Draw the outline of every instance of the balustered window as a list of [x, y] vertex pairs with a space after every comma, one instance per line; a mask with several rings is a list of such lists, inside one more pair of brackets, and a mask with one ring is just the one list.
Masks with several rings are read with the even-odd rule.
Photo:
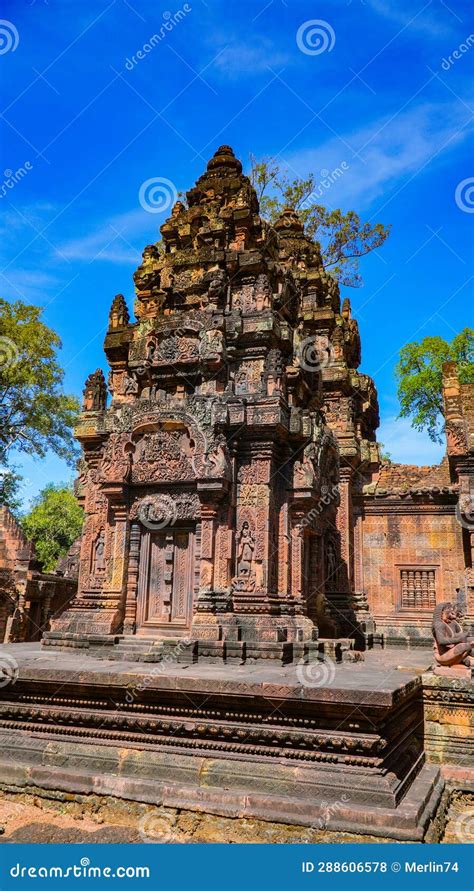
[[436, 584], [435, 569], [421, 568], [408, 568], [400, 570], [400, 588], [401, 592], [400, 605], [401, 609], [420, 610], [424, 610], [428, 611], [434, 609], [436, 602]]

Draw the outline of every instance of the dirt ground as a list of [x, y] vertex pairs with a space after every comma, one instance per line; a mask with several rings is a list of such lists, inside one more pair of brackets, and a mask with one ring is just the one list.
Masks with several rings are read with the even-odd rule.
[[[100, 799], [89, 796], [82, 801], [72, 800], [53, 800], [41, 796], [0, 793], [0, 843], [178, 843], [216, 842], [297, 843], [365, 841], [379, 843], [384, 841], [374, 837], [363, 838], [334, 833], [323, 833], [298, 827], [287, 827], [281, 824], [263, 824], [257, 821], [235, 820], [183, 812], [163, 811], [157, 808], [109, 799]], [[454, 793], [449, 805], [442, 843], [474, 843], [474, 794]]]
[[40, 805], [2, 798], [0, 802], [0, 826], [4, 831], [0, 837], [0, 843], [136, 843], [142, 841], [139, 831], [135, 828], [111, 824], [100, 825], [103, 818], [78, 814], [74, 816], [60, 811], [47, 811]]

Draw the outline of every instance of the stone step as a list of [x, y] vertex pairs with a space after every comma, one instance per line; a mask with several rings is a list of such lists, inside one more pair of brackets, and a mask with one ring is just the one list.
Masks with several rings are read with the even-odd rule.
[[132, 650], [141, 650], [139, 651], [147, 650], [160, 645], [161, 641], [152, 640], [147, 641], [121, 641], [115, 645], [115, 649], [120, 649], [121, 651]]

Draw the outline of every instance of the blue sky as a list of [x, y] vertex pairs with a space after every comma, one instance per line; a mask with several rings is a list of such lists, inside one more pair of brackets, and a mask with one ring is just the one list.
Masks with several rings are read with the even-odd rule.
[[[159, 227], [170, 211], [151, 214], [139, 204], [140, 185], [150, 178], [167, 178], [177, 191], [190, 188], [219, 144], [230, 143], [247, 167], [249, 154], [273, 155], [296, 176], [314, 172], [318, 180], [345, 161], [343, 175], [325, 191], [324, 202], [392, 225], [392, 235], [384, 247], [362, 261], [364, 288], [342, 290], [350, 296], [362, 335], [363, 357], [361, 369], [376, 378], [383, 420], [379, 436], [396, 461], [424, 464], [439, 461], [444, 451], [397, 419], [398, 407], [393, 371], [400, 348], [411, 340], [437, 334], [450, 338], [472, 320], [472, 210], [474, 95], [469, 81], [474, 59], [474, 28], [468, 0], [330, 0], [324, 3], [257, 0], [156, 3], [145, 0], [4, 0], [0, 28], [2, 177], [23, 167], [26, 172], [1, 198], [1, 294], [9, 299], [18, 298], [44, 306], [44, 320], [61, 334], [66, 390], [79, 394], [88, 373], [104, 363], [102, 345], [110, 302], [121, 291], [133, 305], [133, 274], [145, 245], [159, 238]], [[24, 496], [27, 502], [47, 481], [69, 479], [70, 471], [53, 456], [44, 462], [18, 461], [26, 477]], [[164, 35], [146, 54], [142, 49], [156, 33]]]

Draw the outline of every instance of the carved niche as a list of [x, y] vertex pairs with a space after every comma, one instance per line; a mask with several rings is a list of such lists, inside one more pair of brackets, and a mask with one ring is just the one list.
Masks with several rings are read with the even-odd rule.
[[305, 448], [297, 457], [294, 463], [293, 476], [293, 484], [295, 489], [312, 489], [326, 494], [331, 491], [333, 501], [338, 504], [339, 462], [338, 446], [335, 437], [329, 429], [320, 423], [314, 422], [311, 442]]
[[301, 456], [294, 463], [294, 479], [293, 477], [294, 489], [299, 488], [312, 489], [316, 484], [319, 479], [318, 457], [316, 443], [310, 443], [304, 450]]
[[197, 471], [201, 470], [203, 476], [210, 478], [231, 478], [231, 468], [230, 457], [225, 436], [221, 435], [215, 438], [211, 443], [205, 454], [203, 462], [194, 461], [194, 466]]
[[236, 538], [237, 549], [236, 554], [236, 575], [232, 581], [232, 589], [236, 591], [251, 593], [255, 590], [256, 584], [256, 576], [253, 566], [254, 564], [256, 543], [254, 530], [248, 520], [244, 520], [242, 523]]
[[199, 350], [201, 360], [211, 365], [219, 364], [222, 360], [224, 355], [224, 336], [222, 331], [219, 326], [219, 319], [216, 318], [206, 327], [200, 332], [200, 345]]

